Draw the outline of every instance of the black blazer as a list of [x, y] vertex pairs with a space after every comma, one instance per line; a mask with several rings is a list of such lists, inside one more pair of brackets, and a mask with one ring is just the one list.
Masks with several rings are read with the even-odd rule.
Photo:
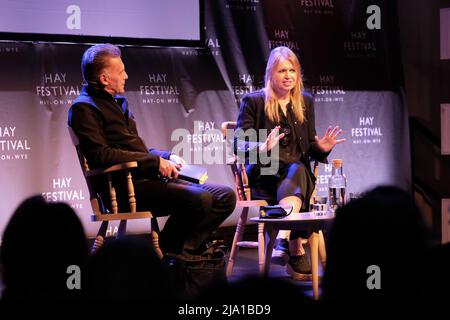
[[[304, 92], [303, 95], [306, 107], [305, 112], [305, 120], [302, 124], [295, 122], [295, 137], [301, 153], [302, 157], [299, 161], [303, 161], [314, 182], [315, 179], [312, 173], [310, 163], [312, 159], [327, 163], [327, 157], [329, 153], [322, 152], [317, 146], [315, 139], [316, 134], [313, 98], [310, 94]], [[252, 128], [257, 130], [262, 129], [272, 130], [278, 124], [273, 122], [267, 118], [264, 110], [265, 102], [265, 94], [263, 90], [259, 90], [247, 94], [242, 98], [237, 123], [236, 133], [240, 130], [245, 131]], [[264, 142], [262, 137], [261, 142], [258, 134], [256, 140], [243, 141], [236, 135], [234, 141], [234, 149], [236, 154], [245, 154], [246, 160], [251, 152], [257, 152], [257, 148]], [[246, 170], [250, 180], [260, 174], [261, 164], [246, 164]]]

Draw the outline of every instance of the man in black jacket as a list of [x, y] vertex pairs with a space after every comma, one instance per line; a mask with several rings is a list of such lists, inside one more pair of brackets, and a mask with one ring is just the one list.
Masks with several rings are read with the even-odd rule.
[[97, 44], [87, 49], [83, 54], [81, 67], [84, 84], [82, 91], [70, 108], [68, 123], [78, 138], [81, 150], [91, 168], [106, 167], [127, 161], [138, 161], [138, 170], [134, 173], [135, 181], [135, 188], [138, 210], [150, 210], [158, 216], [171, 214], [160, 236], [162, 250], [168, 253], [178, 253], [201, 254], [206, 240], [211, 234], [233, 211], [236, 203], [236, 196], [231, 188], [211, 184], [199, 185], [177, 179], [179, 169], [183, 164], [184, 160], [168, 151], [148, 149], [138, 134], [134, 117], [130, 111], [125, 97], [121, 96], [125, 91], [125, 82], [128, 78], [119, 48], [110, 44]]

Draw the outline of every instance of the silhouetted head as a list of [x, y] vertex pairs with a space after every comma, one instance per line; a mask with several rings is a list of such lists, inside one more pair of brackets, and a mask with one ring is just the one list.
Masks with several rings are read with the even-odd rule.
[[115, 299], [166, 300], [172, 298], [171, 284], [169, 275], [166, 267], [163, 263], [157, 256], [149, 242], [130, 237], [125, 237], [120, 239], [109, 241], [103, 246], [92, 256], [88, 265], [88, 274], [87, 285], [89, 298], [94, 299]]
[[425, 258], [425, 253], [429, 245], [427, 231], [421, 215], [409, 194], [396, 187], [378, 187], [365, 194], [362, 198], [352, 201], [338, 210], [327, 241], [328, 257], [324, 283], [324, 297], [330, 299], [356, 299], [377, 298], [381, 299], [410, 296], [418, 296], [422, 295], [421, 283], [426, 282], [429, 275]]
[[86, 239], [83, 227], [79, 219], [71, 207], [63, 203], [48, 203], [40, 196], [36, 196], [27, 199], [21, 203], [13, 214], [4, 231], [1, 250], [1, 260], [5, 289], [3, 298], [66, 298], [80, 295], [80, 291], [67, 289], [67, 281], [69, 275], [67, 271], [69, 266], [74, 265], [83, 268], [88, 254]]

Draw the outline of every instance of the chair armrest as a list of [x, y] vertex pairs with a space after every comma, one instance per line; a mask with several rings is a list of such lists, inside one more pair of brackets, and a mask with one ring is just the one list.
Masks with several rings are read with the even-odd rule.
[[85, 176], [88, 177], [99, 175], [112, 172], [124, 170], [138, 167], [138, 163], [135, 161], [131, 162], [128, 162], [115, 165], [105, 169], [102, 168], [90, 170], [85, 173]]

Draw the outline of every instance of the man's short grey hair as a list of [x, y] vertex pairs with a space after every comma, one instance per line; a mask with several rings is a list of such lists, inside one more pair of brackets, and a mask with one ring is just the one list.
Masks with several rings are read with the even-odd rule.
[[114, 57], [121, 57], [121, 53], [120, 48], [116, 46], [111, 44], [97, 44], [90, 47], [84, 52], [81, 63], [81, 68], [83, 80], [83, 84], [98, 84], [98, 80], [101, 72], [106, 65], [107, 58]]

